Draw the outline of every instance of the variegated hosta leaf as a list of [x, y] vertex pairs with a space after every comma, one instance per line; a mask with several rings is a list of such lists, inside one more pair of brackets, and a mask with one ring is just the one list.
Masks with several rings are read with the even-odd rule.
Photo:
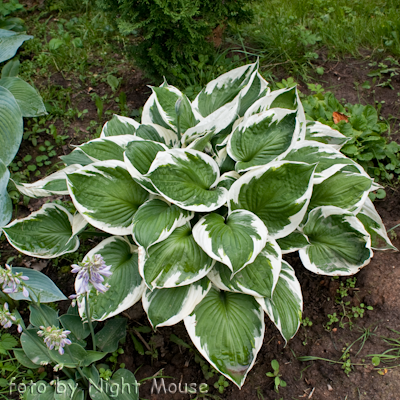
[[304, 163], [284, 162], [277, 162], [249, 171], [240, 178], [230, 187], [229, 194], [228, 205], [230, 210], [243, 209], [251, 211], [255, 214], [263, 221], [267, 228], [270, 236], [276, 239], [284, 237], [288, 235], [295, 230], [302, 220], [306, 212], [312, 192], [312, 184], [315, 165], [309, 165]]
[[363, 224], [365, 228], [371, 237], [372, 249], [379, 250], [393, 250], [397, 251], [397, 249], [391, 242], [388, 236], [384, 225], [371, 200], [367, 196], [367, 198], [361, 210], [357, 215], [357, 217]]
[[304, 266], [309, 270], [318, 274], [334, 276], [340, 275], [342, 276], [353, 275], [370, 262], [372, 256], [371, 243], [371, 238], [361, 222], [352, 214], [336, 207], [329, 206], [315, 208], [309, 213], [307, 222], [302, 228], [303, 233], [306, 235], [310, 244], [306, 247], [299, 250], [299, 255]]
[[21, 111], [23, 117], [35, 117], [47, 114], [46, 109], [43, 102], [41, 97], [37, 91], [29, 84], [23, 80], [17, 77], [4, 77], [0, 79], [0, 86], [4, 87], [10, 91], [14, 97]]
[[361, 208], [368, 196], [372, 183], [372, 179], [357, 173], [352, 173], [339, 171], [319, 184], [314, 185], [313, 192], [310, 202], [309, 207], [311, 209], [322, 206], [333, 206], [357, 213]]
[[[143, 107], [142, 120], [142, 124], [157, 124], [165, 128], [177, 131], [179, 125], [179, 131], [183, 133], [189, 128], [195, 126], [199, 121], [196, 117], [191, 104], [186, 95], [185, 95], [173, 86], [166, 84], [159, 87], [151, 87], [153, 93]], [[178, 115], [177, 114], [177, 108], [179, 108]]]
[[14, 97], [9, 90], [0, 86], [0, 160], [7, 166], [12, 162], [20, 146], [23, 134], [23, 121], [20, 109]]
[[194, 213], [181, 209], [175, 205], [167, 203], [168, 202], [158, 199], [152, 199], [143, 204], [136, 213], [133, 219], [133, 237], [136, 242], [147, 250], [152, 245], [164, 240], [177, 228], [184, 225], [193, 218]]
[[158, 194], [156, 190], [151, 183], [148, 178], [144, 176], [148, 171], [158, 152], [168, 150], [168, 148], [165, 144], [147, 140], [142, 139], [136, 140], [129, 143], [124, 154], [125, 163], [133, 179], [151, 193]]
[[60, 158], [66, 166], [75, 165], [73, 164], [78, 164], [82, 166], [85, 166], [90, 164], [94, 161], [84, 153], [81, 149], [77, 148], [75, 148], [72, 152], [67, 155], [63, 156], [60, 156]]
[[277, 242], [280, 248], [281, 248], [282, 254], [286, 254], [294, 252], [299, 250], [304, 247], [305, 247], [310, 244], [309, 243], [306, 236], [298, 230], [295, 230], [287, 236], [277, 240]]
[[190, 223], [175, 229], [170, 236], [161, 242], [149, 247], [147, 254], [143, 248], [139, 248], [139, 270], [141, 275], [144, 279], [146, 284], [150, 289], [157, 288], [171, 288], [181, 286], [188, 285], [201, 279], [208, 274], [215, 262], [204, 252], [194, 239], [191, 230]]
[[75, 212], [72, 223], [72, 231], [74, 235], [78, 235], [79, 234], [86, 228], [88, 224], [86, 220], [79, 212]]
[[219, 289], [224, 290], [252, 295], [252, 296], [271, 297], [279, 277], [281, 266], [282, 255], [279, 247], [274, 239], [269, 239], [265, 247], [252, 263], [248, 265], [233, 276], [229, 268], [225, 264], [217, 263], [207, 276]]
[[115, 160], [123, 161], [124, 159], [123, 154], [128, 143], [132, 141], [139, 139], [135, 136], [131, 135], [121, 135], [117, 136], [113, 136], [107, 137], [91, 140], [78, 147], [82, 151], [94, 162], [98, 161]]
[[306, 140], [315, 141], [323, 143], [329, 145], [339, 151], [345, 143], [351, 139], [348, 138], [338, 131], [328, 126], [317, 121], [307, 121], [306, 130]]
[[301, 287], [295, 275], [293, 268], [286, 262], [282, 260], [282, 266], [277, 284], [273, 293], [272, 299], [268, 298], [256, 298], [266, 313], [270, 318], [280, 332], [286, 342], [292, 338], [296, 333], [300, 325], [302, 316], [303, 302]]
[[240, 104], [239, 102], [239, 98], [236, 99], [215, 110], [214, 112], [206, 117], [193, 127], [188, 129], [182, 137], [181, 141], [184, 147], [203, 137], [216, 136], [224, 136], [232, 131], [231, 130], [234, 123], [237, 118]]
[[232, 185], [240, 176], [236, 171], [231, 171], [223, 174], [220, 178], [218, 182], [217, 187], [223, 187], [229, 190]]
[[217, 163], [209, 156], [196, 150], [174, 149], [163, 152], [159, 152], [151, 166], [149, 172], [146, 176], [150, 179], [157, 191], [169, 201], [184, 209], [191, 211], [204, 212], [214, 211], [226, 203], [227, 193], [226, 188], [216, 188], [219, 177], [219, 169]]
[[18, 191], [24, 195], [33, 198], [37, 198], [44, 197], [52, 195], [67, 195], [69, 194], [66, 181], [67, 177], [66, 176], [67, 173], [71, 173], [81, 168], [81, 165], [73, 164], [44, 178], [33, 183], [20, 183], [13, 181]]
[[284, 156], [296, 142], [299, 137], [299, 130], [300, 126], [296, 118], [296, 113], [281, 109], [271, 110], [245, 118], [237, 127], [230, 137], [227, 148], [229, 156], [237, 162], [236, 169], [240, 173], [253, 167], [267, 164]]
[[354, 166], [356, 163], [352, 160], [330, 146], [314, 141], [306, 141], [298, 141], [288, 154], [284, 158], [285, 160], [299, 162], [304, 162], [310, 164], [317, 164], [317, 165], [314, 177], [314, 185], [320, 183], [345, 167], [344, 166], [349, 165]]
[[244, 116], [246, 119], [253, 115], [260, 113], [273, 108], [281, 108], [291, 110], [297, 110], [301, 102], [299, 99], [296, 87], [292, 87], [290, 88], [286, 88], [273, 91], [262, 97], [251, 105], [246, 112]]
[[136, 131], [140, 124], [133, 119], [117, 115], [114, 114], [111, 120], [105, 123], [102, 130], [100, 138], [108, 137], [124, 135], [135, 135]]
[[240, 109], [238, 114], [242, 117], [247, 110], [256, 100], [269, 94], [270, 90], [268, 86], [268, 82], [263, 78], [257, 70], [252, 73], [252, 74], [248, 83], [241, 91], [239, 95], [240, 101]]
[[[83, 262], [95, 254], [100, 254], [103, 258], [106, 265], [111, 266], [112, 275], [104, 280], [103, 284], [107, 284], [110, 286], [105, 293], [98, 293], [93, 287], [89, 295], [89, 308], [93, 320], [103, 320], [119, 314], [133, 305], [140, 300], [145, 289], [145, 285], [138, 271], [138, 258], [137, 247], [129, 243], [127, 240], [117, 236], [113, 236], [104, 240], [85, 255]], [[79, 306], [79, 312], [82, 318], [86, 318], [85, 303], [85, 298], [78, 298]], [[75, 290], [82, 284], [81, 280], [77, 277], [75, 283]]]
[[136, 135], [144, 139], [162, 143], [167, 145], [169, 147], [173, 147], [177, 145], [178, 141], [178, 136], [173, 130], [167, 129], [159, 125], [155, 124], [141, 124], [136, 131]]
[[175, 325], [181, 321], [190, 314], [196, 306], [206, 295], [211, 288], [211, 282], [206, 277], [189, 285], [173, 288], [155, 289], [151, 292], [148, 288], [143, 295], [142, 300], [143, 307], [153, 328]]
[[150, 194], [132, 179], [123, 162], [114, 160], [93, 163], [76, 171], [67, 175], [68, 189], [73, 202], [76, 208], [91, 225], [106, 232], [117, 235], [131, 234], [132, 230], [132, 219], [139, 206], [147, 200]]
[[251, 106], [249, 108], [244, 115], [245, 119], [255, 114], [274, 108], [280, 108], [293, 110], [297, 110], [297, 117], [300, 124], [300, 131], [299, 135], [301, 140], [305, 140], [306, 130], [306, 120], [303, 106], [300, 100], [300, 98], [296, 87], [291, 87], [273, 91], [262, 97]]
[[12, 214], [12, 202], [9, 196], [7, 191], [7, 187], [9, 180], [10, 175], [9, 171], [5, 165], [0, 158], [0, 237], [1, 235], [1, 228], [5, 225], [11, 220]]
[[197, 305], [192, 314], [184, 319], [185, 326], [192, 341], [198, 350], [210, 363], [216, 369], [240, 388], [243, 384], [247, 374], [254, 365], [258, 352], [262, 346], [265, 329], [263, 312], [261, 307], [257, 303], [254, 297], [238, 293], [222, 292], [212, 288], [201, 302]]
[[199, 112], [204, 117], [208, 116], [221, 107], [232, 101], [249, 82], [254, 71], [258, 70], [258, 62], [243, 66], [232, 70], [220, 76], [207, 84], [206, 86], [199, 94], [193, 102], [193, 108]]
[[264, 247], [267, 241], [268, 231], [263, 222], [254, 213], [244, 210], [236, 210], [229, 214], [226, 220], [220, 215], [216, 213], [211, 213], [201, 218], [193, 229], [193, 237], [202, 249], [212, 258], [228, 266], [234, 275], [247, 265], [252, 263]]
[[73, 233], [72, 229], [73, 217], [64, 207], [56, 204], [47, 203], [38, 211], [34, 212], [27, 217], [22, 219], [18, 219], [13, 221], [3, 229], [9, 243], [19, 251], [30, 256], [40, 258], [54, 258], [67, 253], [75, 252], [79, 246], [79, 240]]

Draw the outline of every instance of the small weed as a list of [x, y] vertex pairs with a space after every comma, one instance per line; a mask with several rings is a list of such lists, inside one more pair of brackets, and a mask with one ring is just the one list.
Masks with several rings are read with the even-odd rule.
[[218, 388], [219, 393], [222, 394], [224, 393], [226, 387], [227, 388], [229, 386], [229, 382], [227, 382], [225, 377], [222, 375], [221, 374], [217, 382], [214, 383], [214, 386], [217, 390]]
[[274, 388], [277, 393], [279, 392], [279, 387], [283, 387], [282, 388], [286, 387], [286, 382], [280, 377], [282, 376], [279, 372], [279, 365], [278, 361], [274, 359], [274, 360], [271, 361], [271, 365], [273, 369], [273, 372], [268, 372], [265, 374], [269, 377], [274, 378]]

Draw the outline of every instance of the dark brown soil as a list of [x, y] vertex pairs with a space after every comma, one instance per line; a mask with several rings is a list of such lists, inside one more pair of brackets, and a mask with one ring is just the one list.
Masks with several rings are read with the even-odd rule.
[[[400, 337], [390, 329], [400, 331], [400, 254], [390, 252], [376, 252], [370, 264], [357, 274], [356, 288], [351, 288], [343, 301], [350, 302], [349, 307], [363, 304], [374, 308], [370, 311], [366, 311], [363, 318], [352, 318], [353, 325], [350, 330], [348, 318], [344, 318], [345, 327], [341, 329], [336, 322], [327, 330], [328, 314], [340, 313], [343, 308], [335, 301], [340, 282], [346, 282], [346, 277], [338, 280], [316, 275], [305, 270], [296, 256], [292, 256], [287, 259], [295, 269], [303, 290], [304, 302], [304, 317], [313, 322], [311, 327], [300, 327], [298, 334], [285, 347], [284, 341], [272, 323], [266, 317], [266, 332], [263, 346], [241, 391], [232, 382], [221, 395], [213, 386], [219, 375], [206, 380], [199, 364], [195, 363], [195, 352], [170, 341], [170, 335], [174, 334], [187, 343], [192, 344], [182, 323], [135, 337], [142, 342], [145, 350], [157, 350], [158, 356], [140, 355], [135, 349], [129, 332], [123, 346], [125, 353], [117, 360], [135, 373], [138, 380], [144, 380], [140, 389], [140, 396], [145, 399], [192, 399], [197, 396], [178, 392], [186, 385], [206, 383], [210, 385], [209, 393], [222, 399], [239, 400], [267, 399], [360, 400], [398, 400], [400, 396], [400, 368], [374, 369], [369, 354], [381, 353], [390, 347], [381, 337]], [[366, 61], [349, 59], [341, 62], [324, 64], [326, 73], [320, 78], [320, 83], [327, 89], [333, 91], [338, 98], [343, 98], [352, 103], [371, 103], [385, 101], [381, 110], [384, 117], [392, 116], [398, 127], [400, 81], [395, 79], [391, 82], [395, 90], [385, 87], [376, 88], [374, 93], [370, 90], [356, 91], [354, 82], [362, 83], [369, 79], [366, 75], [371, 68]], [[90, 120], [96, 119], [97, 110], [89, 95], [89, 88], [84, 87], [74, 98], [79, 109], [89, 109], [83, 120], [77, 119], [71, 123], [70, 132], [71, 141], [60, 153], [69, 153], [72, 144], [76, 144], [85, 139], [85, 128]], [[72, 292], [71, 274], [59, 267], [68, 264], [68, 259], [64, 260], [57, 268], [49, 263], [23, 256], [12, 261], [14, 265], [23, 265], [37, 268], [51, 276], [67, 296]], [[143, 105], [149, 91], [141, 73], [128, 69], [124, 73], [122, 90], [126, 92], [128, 108], [138, 108]], [[388, 229], [400, 223], [399, 195], [397, 190], [388, 188], [386, 199], [374, 202]], [[343, 349], [359, 338], [368, 329], [372, 332], [359, 354], [360, 340], [350, 350], [350, 362], [366, 366], [353, 366], [348, 376], [344, 372], [341, 365], [324, 361], [300, 362], [298, 356], [314, 356], [338, 361], [343, 353]], [[123, 313], [129, 320], [130, 327], [149, 324], [140, 303]], [[279, 361], [281, 375], [288, 385], [275, 393], [272, 378], [266, 377], [266, 372], [272, 371], [271, 362], [274, 358]], [[154, 375], [165, 376], [165, 387], [173, 390], [178, 387], [177, 393], [151, 394], [152, 379]], [[16, 253], [3, 239], [0, 244], [2, 263]], [[34, 201], [29, 204], [29, 209], [20, 204], [18, 216], [25, 215], [33, 209], [39, 209], [40, 202]], [[400, 249], [400, 240], [395, 233], [400, 234], [399, 228], [393, 234], [393, 244]], [[71, 83], [63, 81], [63, 76], [56, 76], [57, 84], [63, 86]], [[101, 94], [110, 89], [98, 85], [96, 89]], [[21, 150], [22, 157], [28, 150], [23, 143]]]

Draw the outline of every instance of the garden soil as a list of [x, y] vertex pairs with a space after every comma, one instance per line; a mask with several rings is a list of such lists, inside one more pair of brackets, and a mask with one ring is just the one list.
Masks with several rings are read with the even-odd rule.
[[[296, 336], [286, 344], [273, 324], [265, 317], [266, 329], [264, 342], [253, 368], [249, 373], [241, 391], [231, 383], [221, 394], [214, 387], [218, 374], [207, 380], [200, 365], [196, 361], [196, 351], [169, 340], [172, 334], [191, 346], [190, 340], [182, 323], [172, 327], [161, 328], [155, 332], [137, 334], [131, 329], [127, 335], [123, 353], [117, 360], [135, 373], [138, 380], [143, 380], [140, 389], [140, 397], [144, 399], [181, 400], [199, 398], [241, 400], [265, 399], [272, 400], [310, 399], [317, 400], [398, 400], [400, 396], [400, 368], [391, 368], [400, 362], [400, 347], [397, 349], [399, 357], [395, 364], [373, 366], [369, 355], [381, 353], [391, 348], [384, 337], [400, 338], [400, 323], [400, 253], [377, 251], [370, 263], [357, 274], [355, 287], [349, 288], [342, 302], [348, 302], [346, 312], [362, 303], [374, 309], [365, 311], [363, 318], [352, 318], [350, 327], [348, 318], [343, 317], [344, 329], [337, 322], [328, 327], [329, 316], [335, 313], [339, 318], [344, 306], [336, 302], [341, 281], [346, 286], [346, 277], [338, 279], [316, 275], [303, 268], [297, 256], [287, 257], [288, 262], [294, 267], [302, 288], [304, 299], [304, 317], [312, 322], [312, 326], [305, 327], [301, 326]], [[398, 128], [400, 113], [400, 82], [392, 79], [393, 90], [388, 87], [378, 87], [373, 90], [357, 91], [354, 82], [361, 84], [369, 79], [366, 75], [371, 68], [366, 61], [350, 59], [335, 63], [324, 63], [325, 74], [317, 80], [327, 90], [333, 91], [338, 99], [344, 98], [351, 103], [360, 102], [364, 104], [384, 101], [381, 112]], [[80, 109], [89, 109], [84, 118], [73, 121], [70, 127], [71, 140], [59, 150], [60, 155], [69, 153], [74, 145], [87, 140], [86, 128], [90, 120], [97, 119], [97, 109], [90, 96], [91, 88], [83, 87], [81, 91], [75, 94], [74, 103]], [[20, 255], [13, 260], [12, 264], [36, 268], [49, 275], [67, 296], [73, 292], [73, 278], [67, 267], [67, 260], [62, 260], [56, 268], [51, 260], [40, 260]], [[150, 92], [142, 73], [132, 69], [121, 72], [123, 79], [122, 91], [127, 94], [127, 105], [129, 109], [137, 109], [143, 105]], [[387, 188], [387, 198], [374, 202], [388, 230], [400, 222], [400, 197], [397, 189]], [[129, 319], [129, 327], [150, 326], [140, 304], [136, 305], [122, 314]], [[271, 362], [274, 358], [279, 362], [281, 378], [286, 382], [286, 387], [274, 391], [273, 379], [265, 375], [272, 371]], [[27, 206], [19, 204], [17, 217], [22, 217], [39, 208], [44, 200], [32, 200]], [[209, 384], [209, 395], [180, 393], [185, 390], [185, 385], [196, 384], [197, 391], [201, 383]], [[1, 258], [3, 263], [10, 257], [17, 254], [3, 238], [0, 243]], [[351, 365], [347, 375], [344, 371], [340, 360], [344, 349], [356, 341], [349, 351]], [[72, 83], [56, 73], [52, 78], [54, 84], [66, 87]], [[312, 356], [334, 361], [316, 361], [302, 362], [297, 359], [302, 356]], [[400, 228], [392, 232], [393, 244], [400, 249]], [[22, 157], [31, 152], [30, 142], [24, 140], [20, 153]], [[110, 90], [106, 84], [100, 84], [94, 90], [101, 96]], [[140, 355], [135, 348], [132, 336], [141, 343], [146, 354]], [[358, 340], [363, 334], [368, 337], [364, 345]], [[154, 382], [154, 376], [161, 393], [152, 389]], [[69, 303], [62, 301], [61, 308], [65, 310]], [[307, 86], [300, 84], [300, 90], [307, 92]], [[93, 247], [96, 243], [87, 241], [83, 244]], [[162, 375], [167, 393], [162, 389]], [[52, 377], [52, 372], [49, 368], [47, 377]]]

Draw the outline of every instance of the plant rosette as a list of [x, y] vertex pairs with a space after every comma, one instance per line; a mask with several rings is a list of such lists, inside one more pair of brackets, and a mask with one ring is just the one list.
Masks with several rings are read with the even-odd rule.
[[258, 62], [232, 70], [210, 82], [191, 103], [181, 91], [165, 82], [159, 87], [152, 87], [152, 94], [144, 106], [141, 123], [116, 115], [105, 124], [100, 138], [84, 143], [62, 158], [66, 166], [64, 170], [32, 184], [18, 184], [18, 189], [27, 196], [45, 196], [55, 192], [70, 195], [77, 211], [73, 216], [61, 205], [47, 204], [30, 216], [10, 223], [3, 230], [10, 244], [23, 253], [36, 257], [50, 258], [76, 251], [79, 245], [79, 234], [89, 225], [111, 235], [86, 254], [84, 262], [99, 253], [113, 274], [103, 280], [109, 289], [103, 294], [93, 288], [85, 297], [77, 297], [81, 317], [85, 318], [86, 308], [83, 303], [88, 299], [91, 320], [104, 320], [120, 313], [141, 300], [153, 328], [171, 325], [183, 321], [195, 346], [215, 369], [241, 388], [263, 344], [265, 312], [287, 342], [294, 336], [300, 325], [303, 305], [301, 287], [292, 268], [281, 255], [298, 251], [305, 268], [318, 274], [334, 276], [354, 274], [370, 262], [374, 249], [393, 249], [382, 222], [367, 195], [379, 187], [358, 164], [341, 153], [340, 148], [347, 140], [345, 136], [325, 125], [307, 121], [296, 87], [271, 91], [258, 71]]

